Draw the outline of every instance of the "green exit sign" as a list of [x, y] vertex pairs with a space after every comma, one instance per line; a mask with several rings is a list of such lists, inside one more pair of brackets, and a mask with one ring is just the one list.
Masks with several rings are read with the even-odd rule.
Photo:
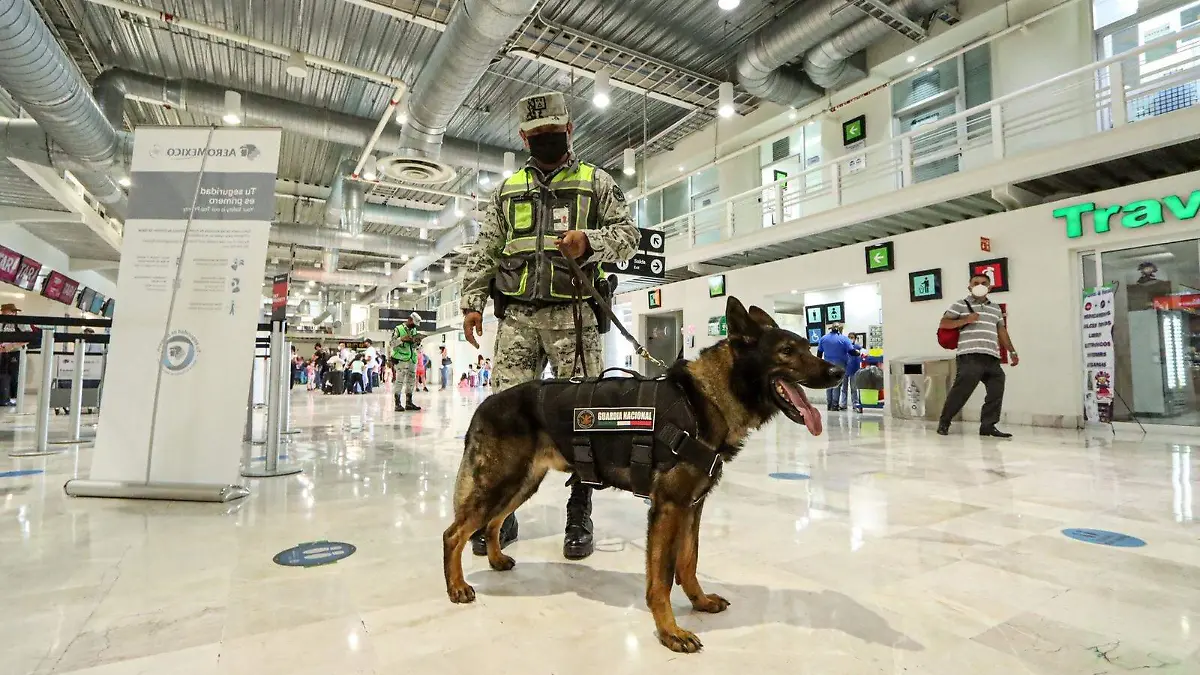
[[895, 268], [893, 242], [882, 242], [884, 243], [873, 245], [869, 245], [865, 247], [866, 262], [866, 270], [867, 274], [889, 271]]
[[1168, 211], [1177, 220], [1184, 221], [1194, 219], [1200, 209], [1200, 190], [1191, 193], [1185, 202], [1180, 196], [1171, 195], [1159, 199], [1137, 200], [1124, 204], [1099, 206], [1094, 202], [1086, 202], [1056, 209], [1052, 213], [1053, 218], [1064, 220], [1067, 238], [1078, 238], [1083, 236], [1085, 227], [1089, 226], [1097, 235], [1111, 230], [1114, 219], [1123, 227], [1132, 229], [1165, 223], [1164, 212]]
[[859, 116], [842, 123], [843, 141], [843, 145], [849, 145], [864, 140], [866, 136], [866, 128], [865, 115], [859, 115]]

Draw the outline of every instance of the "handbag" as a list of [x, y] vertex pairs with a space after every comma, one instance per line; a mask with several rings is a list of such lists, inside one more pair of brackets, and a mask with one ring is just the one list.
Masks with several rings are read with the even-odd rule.
[[[939, 345], [943, 348], [949, 350], [956, 350], [958, 346], [959, 342], [961, 327], [957, 328], [941, 328], [940, 326], [937, 330], [937, 340]], [[966, 306], [969, 314], [973, 312], [972, 308], [969, 301], [965, 301]]]

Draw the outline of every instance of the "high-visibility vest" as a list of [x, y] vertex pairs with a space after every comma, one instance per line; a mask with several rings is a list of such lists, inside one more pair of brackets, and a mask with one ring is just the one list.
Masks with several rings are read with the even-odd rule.
[[396, 341], [393, 346], [392, 353], [393, 360], [411, 362], [415, 361], [414, 356], [413, 343], [399, 341], [401, 338], [410, 336], [417, 332], [415, 327], [410, 330], [406, 324], [399, 324], [394, 330], [394, 338]]
[[[508, 225], [505, 245], [501, 253], [496, 279], [496, 290], [514, 299], [526, 301], [568, 302], [574, 298], [573, 276], [554, 244], [556, 237], [569, 230], [596, 229], [598, 222], [595, 181], [597, 168], [580, 162], [572, 169], [559, 171], [543, 189], [536, 181], [532, 169], [525, 168], [506, 179], [500, 189], [500, 205]], [[600, 272], [597, 264], [587, 264], [582, 268], [595, 278]]]

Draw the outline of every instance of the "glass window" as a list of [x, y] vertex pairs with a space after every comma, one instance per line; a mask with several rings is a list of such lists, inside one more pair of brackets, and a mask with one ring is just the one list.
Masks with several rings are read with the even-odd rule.
[[1135, 418], [1144, 424], [1160, 424], [1200, 426], [1200, 239], [1101, 253], [1103, 283], [1115, 286], [1115, 311], [1113, 327], [1114, 371], [1111, 375], [1113, 390], [1113, 420], [1130, 422]]

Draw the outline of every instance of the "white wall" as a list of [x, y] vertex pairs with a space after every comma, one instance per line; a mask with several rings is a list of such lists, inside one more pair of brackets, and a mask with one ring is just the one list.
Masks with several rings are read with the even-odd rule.
[[[726, 291], [749, 305], [774, 307], [770, 297], [799, 290], [828, 288], [831, 282], [879, 283], [885, 320], [886, 358], [948, 356], [936, 343], [936, 325], [947, 304], [966, 292], [968, 262], [996, 257], [1008, 257], [1012, 291], [995, 295], [995, 300], [1009, 305], [1009, 330], [1021, 356], [1021, 366], [1009, 370], [1004, 414], [1011, 423], [1075, 426], [1081, 411], [1081, 367], [1079, 343], [1080, 249], [1099, 245], [1112, 246], [1150, 237], [1165, 238], [1195, 233], [1195, 223], [1179, 223], [1166, 213], [1167, 223], [1135, 230], [1116, 226], [1110, 233], [1067, 240], [1063, 223], [1050, 215], [1059, 202], [952, 224], [894, 237], [896, 271], [866, 276], [862, 244], [726, 272]], [[709, 299], [705, 277], [663, 286], [663, 311], [682, 310], [685, 325], [696, 325], [697, 349], [686, 350], [686, 357], [695, 357], [699, 348], [717, 342], [704, 331], [709, 317], [724, 313], [725, 298]], [[1092, 195], [1088, 199], [1101, 203], [1116, 204], [1173, 194], [1186, 196], [1200, 185], [1200, 171]], [[941, 267], [945, 301], [909, 303], [906, 274], [911, 271]], [[618, 296], [634, 312], [633, 327], [641, 324], [638, 316], [648, 313], [646, 292], [640, 291]], [[981, 391], [965, 412], [968, 419], [977, 419]], [[979, 236], [990, 237], [993, 251], [987, 254], [979, 250]]]

